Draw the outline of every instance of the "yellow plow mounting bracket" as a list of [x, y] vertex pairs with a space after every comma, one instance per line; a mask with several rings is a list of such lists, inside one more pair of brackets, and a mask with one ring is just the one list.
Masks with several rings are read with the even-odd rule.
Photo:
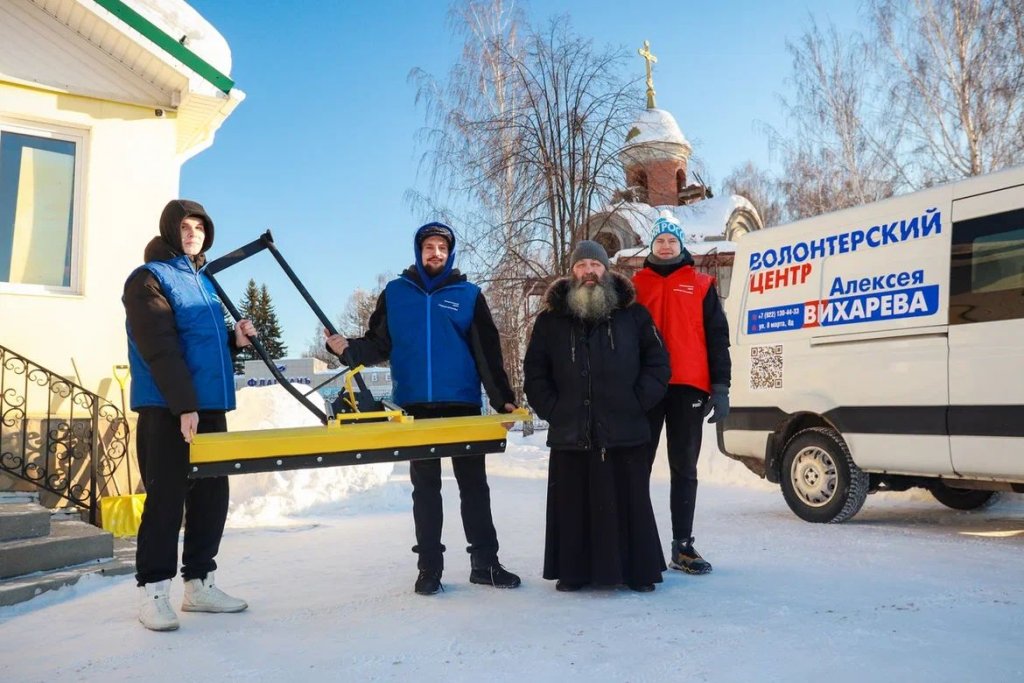
[[345, 423], [333, 419], [325, 426], [200, 434], [195, 436], [190, 448], [190, 478], [197, 478], [223, 475], [413, 460], [452, 456], [505, 452], [508, 425], [531, 419], [529, 411], [517, 408], [513, 413], [416, 420], [398, 411], [381, 411], [344, 415]]

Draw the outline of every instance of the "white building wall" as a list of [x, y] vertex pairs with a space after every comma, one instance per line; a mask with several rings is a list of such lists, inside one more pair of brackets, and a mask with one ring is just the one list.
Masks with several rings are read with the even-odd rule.
[[[0, 344], [60, 374], [75, 378], [72, 361], [74, 357], [83, 386], [120, 403], [120, 391], [112, 375], [112, 365], [127, 362], [123, 308], [120, 299], [125, 279], [134, 268], [142, 263], [144, 246], [158, 231], [158, 218], [165, 203], [178, 195], [180, 166], [175, 150], [177, 132], [172, 115], [157, 116], [155, 109], [42, 90], [0, 81], [0, 123], [46, 129], [49, 125], [84, 136], [78, 152], [83, 158], [78, 221], [79, 285], [77, 292], [65, 294], [15, 292], [12, 287], [0, 284]], [[216, 207], [207, 207], [216, 221]]]

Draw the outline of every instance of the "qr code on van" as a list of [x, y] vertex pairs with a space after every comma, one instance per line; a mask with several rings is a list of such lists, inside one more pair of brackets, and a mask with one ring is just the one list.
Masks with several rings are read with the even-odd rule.
[[750, 350], [751, 356], [750, 361], [750, 386], [752, 390], [771, 389], [783, 389], [783, 377], [784, 361], [782, 344], [775, 345], [752, 346]]

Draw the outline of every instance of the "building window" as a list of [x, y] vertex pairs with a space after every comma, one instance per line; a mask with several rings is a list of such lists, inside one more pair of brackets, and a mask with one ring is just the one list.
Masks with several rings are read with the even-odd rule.
[[951, 267], [949, 324], [959, 324], [1024, 319], [1024, 208], [954, 223]]
[[0, 290], [9, 291], [69, 293], [78, 290], [78, 206], [80, 199], [82, 137], [49, 130], [10, 125], [0, 122]]
[[632, 168], [627, 171], [627, 185], [633, 196], [631, 201], [646, 203], [648, 198], [648, 179], [646, 171], [642, 168]]
[[592, 239], [600, 244], [611, 258], [613, 256], [621, 250], [621, 243], [619, 239], [616, 235], [609, 232], [601, 232]]

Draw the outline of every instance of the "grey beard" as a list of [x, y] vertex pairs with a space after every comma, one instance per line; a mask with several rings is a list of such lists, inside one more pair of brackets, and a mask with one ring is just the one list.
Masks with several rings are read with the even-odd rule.
[[614, 309], [617, 303], [617, 295], [610, 275], [605, 274], [595, 287], [584, 286], [574, 278], [571, 283], [567, 299], [569, 308], [576, 317], [588, 322], [595, 322], [607, 318]]

